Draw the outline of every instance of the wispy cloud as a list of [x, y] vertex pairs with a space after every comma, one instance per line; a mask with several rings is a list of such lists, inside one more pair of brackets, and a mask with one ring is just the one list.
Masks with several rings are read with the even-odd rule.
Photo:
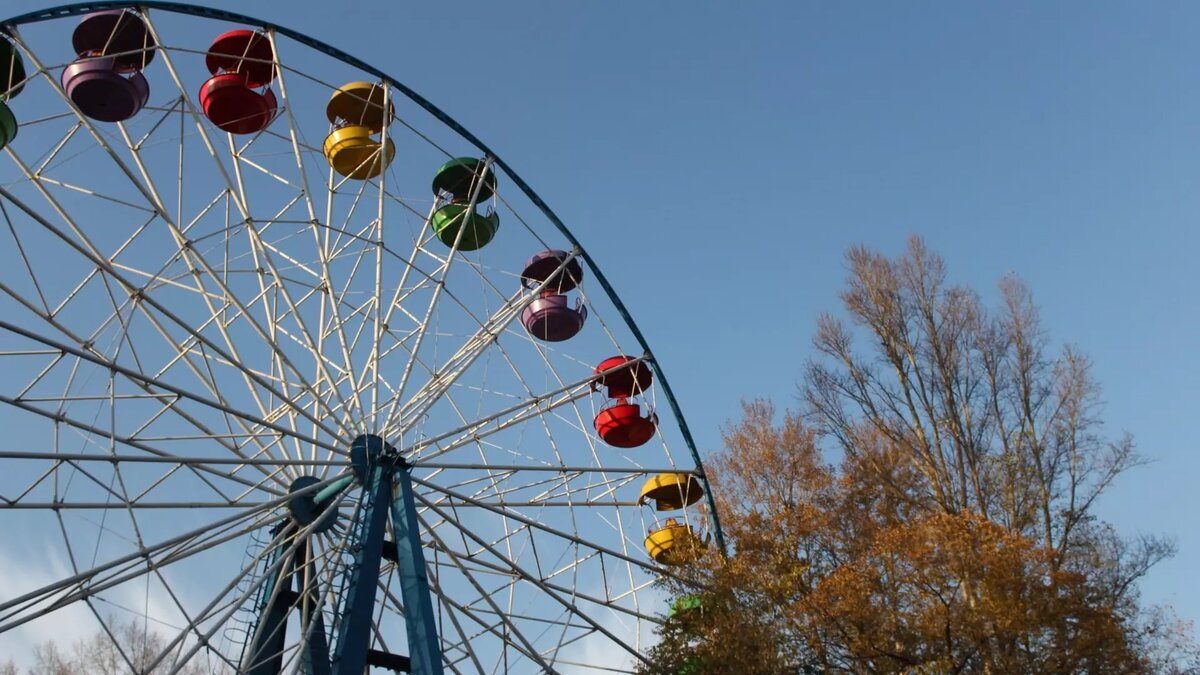
[[[31, 666], [33, 650], [39, 644], [52, 641], [66, 646], [94, 632], [99, 625], [84, 603], [77, 604], [58, 610], [0, 634], [0, 658], [11, 659], [21, 666]], [[69, 564], [63, 560], [53, 546], [36, 546], [26, 549], [25, 555], [19, 555], [0, 549], [0, 599], [10, 599], [72, 575]]]
[[[66, 650], [75, 643], [96, 633], [101, 627], [94, 614], [85, 602], [80, 601], [54, 611], [0, 634], [0, 660], [11, 659], [22, 667], [32, 666], [34, 649], [41, 644], [53, 641]], [[175, 633], [170, 627], [182, 625], [182, 617], [158, 582], [147, 584], [144, 576], [111, 589], [92, 600], [97, 612], [110, 624], [109, 617], [119, 623], [138, 617], [149, 617], [151, 629], [163, 633]], [[0, 550], [0, 600], [11, 599], [73, 575], [73, 570], [58, 548], [48, 543], [17, 553]]]
[[[593, 633], [564, 649], [559, 655], [562, 660], [582, 665], [562, 664], [559, 671], [569, 675], [595, 675], [606, 672], [626, 673], [634, 671], [637, 662], [636, 658], [614, 643], [606, 636], [598, 632]], [[657, 642], [658, 637], [655, 632], [656, 624], [613, 611], [606, 611], [590, 617], [623, 642], [638, 648], [643, 655]], [[639, 612], [651, 615], [661, 614], [669, 601], [669, 594], [651, 585], [637, 593]], [[601, 587], [583, 591], [594, 596], [602, 596], [606, 593]]]

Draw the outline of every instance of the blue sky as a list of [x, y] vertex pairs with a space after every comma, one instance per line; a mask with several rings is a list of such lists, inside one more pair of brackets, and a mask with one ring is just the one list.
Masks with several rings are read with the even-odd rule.
[[[1006, 3], [1002, 5], [802, 3], [596, 3], [586, 6], [545, 2], [472, 6], [463, 22], [413, 6], [278, 19], [321, 34], [399, 75], [485, 139], [547, 199], [609, 274], [664, 364], [702, 449], [719, 447], [719, 424], [735, 414], [741, 397], [769, 396], [790, 405], [819, 312], [836, 308], [846, 246], [860, 242], [897, 253], [908, 235], [920, 234], [948, 259], [952, 278], [990, 294], [998, 277], [1012, 271], [1030, 282], [1054, 339], [1077, 344], [1093, 357], [1104, 392], [1109, 432], [1129, 431], [1155, 463], [1129, 473], [1100, 505], [1101, 514], [1125, 533], [1162, 532], [1178, 537], [1179, 556], [1155, 569], [1144, 585], [1148, 600], [1171, 602], [1186, 619], [1200, 618], [1200, 598], [1188, 570], [1200, 569], [1196, 442], [1183, 423], [1199, 406], [1195, 300], [1200, 282], [1195, 266], [1200, 104], [1197, 45], [1191, 33], [1200, 5]], [[479, 76], [467, 83], [446, 74], [479, 62]], [[363, 39], [338, 35], [359, 28]]]
[[[1200, 45], [1194, 38], [1200, 5], [1181, 3], [852, 3], [515, 2], [397, 3], [231, 2], [210, 3], [291, 27], [347, 50], [399, 78], [447, 111], [502, 155], [557, 211], [614, 283], [666, 369], [702, 451], [719, 447], [719, 429], [744, 397], [767, 396], [791, 405], [818, 313], [837, 308], [845, 247], [860, 242], [896, 254], [909, 234], [920, 234], [947, 259], [953, 279], [990, 294], [998, 277], [1011, 271], [1030, 282], [1054, 340], [1077, 344], [1093, 357], [1105, 394], [1109, 432], [1129, 431], [1155, 463], [1129, 473], [1100, 504], [1100, 513], [1125, 533], [1158, 532], [1177, 536], [1180, 555], [1155, 569], [1143, 586], [1148, 600], [1172, 603], [1184, 618], [1200, 619], [1200, 596], [1188, 571], [1200, 569], [1198, 445], [1183, 423], [1200, 405], [1200, 361], [1194, 354], [1200, 277], [1195, 269], [1200, 173]], [[8, 14], [46, 5], [39, 2], [9, 2]]]

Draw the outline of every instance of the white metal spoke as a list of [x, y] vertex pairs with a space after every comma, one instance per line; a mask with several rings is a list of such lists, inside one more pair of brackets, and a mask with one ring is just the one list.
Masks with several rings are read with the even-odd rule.
[[[554, 672], [575, 667], [625, 672], [642, 657], [642, 634], [662, 621], [652, 585], [673, 570], [650, 561], [641, 533], [671, 515], [709, 536], [711, 513], [702, 506], [662, 515], [638, 499], [640, 486], [659, 474], [686, 474], [708, 489], [706, 479], [642, 336], [591, 259], [540, 198], [489, 149], [405, 85], [287, 29], [175, 5], [129, 8], [149, 39], [123, 56], [141, 56], [152, 94], [138, 113], [105, 123], [69, 77], [71, 32], [90, 8], [13, 20], [5, 28], [27, 71], [23, 96], [5, 98], [23, 132], [0, 156], [0, 411], [12, 432], [0, 441], [0, 517], [15, 531], [58, 531], [43, 545], [64, 565], [0, 602], [0, 651], [9, 646], [13, 628], [83, 612], [128, 669], [180, 672], [196, 664], [239, 672], [264, 603], [289, 602], [279, 672], [300, 673], [305, 644], [322, 639], [333, 649], [364, 502], [350, 447], [358, 434], [377, 434], [399, 451], [411, 478], [444, 669], [451, 673]], [[273, 116], [247, 133], [226, 133], [205, 87], [213, 37], [248, 27], [262, 51], [243, 58], [272, 76], [245, 98], [276, 96]], [[594, 364], [620, 353], [656, 374], [653, 386], [631, 398], [644, 416], [658, 410], [653, 437], [641, 449], [607, 447], [599, 431], [599, 412], [612, 404]], [[353, 80], [380, 86], [361, 109], [384, 113], [350, 163], [367, 169], [394, 140], [395, 160], [353, 177], [323, 141], [348, 118], [329, 125], [325, 105], [355, 91]], [[568, 341], [546, 342], [523, 326], [530, 303], [562, 292], [588, 310], [587, 327]], [[372, 606], [371, 646], [404, 654], [401, 624], [409, 618], [392, 584], [396, 565], [385, 563]], [[126, 646], [114, 610], [166, 635], [150, 665]], [[521, 277], [523, 260], [548, 248], [566, 251], [535, 280]], [[473, 219], [495, 212], [505, 224], [484, 248]], [[550, 280], [579, 264], [588, 284], [562, 290]], [[598, 663], [582, 663], [594, 640], [614, 645]], [[326, 510], [334, 522], [316, 532], [304, 509]], [[463, 210], [452, 230], [436, 230], [451, 203]], [[305, 500], [338, 481], [317, 508]], [[292, 493], [301, 476], [319, 483]]]
[[[61, 237], [64, 241], [91, 260], [98, 267], [107, 268], [108, 274], [121, 283], [123, 287], [134, 293], [140, 293], [138, 287], [125, 279], [94, 253], [89, 253], [68, 238], [62, 236], [59, 230], [19, 200], [4, 188], [0, 186], [0, 194], [45, 227]], [[158, 303], [149, 295], [139, 294], [138, 308], [144, 310], [148, 305], [185, 330], [196, 340], [215, 352], [228, 364], [238, 364], [236, 358], [226, 353], [214, 343], [190, 327], [186, 322]], [[244, 375], [259, 386], [282, 399], [288, 399], [260, 375], [242, 367]], [[324, 431], [332, 436], [338, 435], [319, 420], [300, 408], [299, 412], [303, 414]]]
[[524, 653], [546, 671], [553, 672], [553, 668], [541, 658], [536, 649], [510, 619], [505, 614], [494, 600], [491, 593], [483, 588], [467, 568], [460, 564], [460, 558], [454, 551], [444, 545], [440, 538], [426, 524], [426, 530], [439, 549], [448, 556], [479, 595], [477, 596], [495, 611], [499, 619], [525, 648]]
[[[503, 506], [486, 503], [463, 494], [413, 478], [414, 482], [425, 488], [444, 494], [456, 500], [462, 501], [520, 523], [555, 535], [570, 542], [593, 549], [598, 552], [644, 568], [656, 574], [669, 574], [668, 572], [643, 560], [592, 542], [578, 535], [556, 529], [518, 512], [509, 510]], [[422, 496], [420, 498], [427, 506], [440, 514], [444, 513], [435, 503]]]
[[[594, 619], [580, 612], [571, 601], [561, 596], [556, 592], [542, 585], [547, 597], [562, 605], [586, 623], [618, 645], [639, 659], [646, 660], [638, 651], [618, 638]], [[496, 558], [509, 564], [513, 573], [517, 574], [524, 580], [536, 585], [540, 584], [537, 577], [515, 563], [508, 560], [503, 554], [472, 531], [463, 529], [463, 534], [491, 553]], [[418, 500], [442, 517], [447, 518], [446, 512], [422, 497], [418, 496]]]

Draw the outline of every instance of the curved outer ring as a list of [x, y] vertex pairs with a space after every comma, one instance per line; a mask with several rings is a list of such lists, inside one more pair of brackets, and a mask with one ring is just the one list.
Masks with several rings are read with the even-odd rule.
[[[543, 199], [496, 153], [446, 113], [399, 81], [376, 68], [349, 54], [313, 38], [293, 30], [238, 13], [181, 3], [149, 0], [142, 2], [85, 2], [58, 6], [26, 13], [4, 20], [0, 25], [0, 31], [10, 35], [18, 25], [80, 15], [96, 11], [126, 8], [157, 10], [263, 27], [380, 78], [446, 125], [494, 161], [523, 193], [533, 202], [578, 251], [636, 338], [656, 376], [695, 463], [698, 477], [709, 487], [709, 483], [691, 432], [660, 365], [654, 357], [642, 333], [607, 279], [581, 244]], [[711, 490], [706, 488], [705, 493], [715, 538], [721, 551], [727, 551]]]

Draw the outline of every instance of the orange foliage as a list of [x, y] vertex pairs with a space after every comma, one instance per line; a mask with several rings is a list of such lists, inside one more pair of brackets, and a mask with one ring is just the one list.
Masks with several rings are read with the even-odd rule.
[[710, 472], [717, 489], [726, 535], [736, 553], [727, 559], [715, 553], [685, 571], [693, 585], [703, 588], [703, 610], [669, 620], [648, 672], [697, 675], [799, 672], [887, 673], [1173, 673], [1171, 665], [1154, 666], [1157, 644], [1148, 641], [1131, 606], [1105, 586], [1103, 574], [1054, 567], [1055, 553], [1038, 542], [969, 510], [957, 513], [918, 508], [904, 495], [921, 479], [881, 446], [836, 468], [823, 462], [814, 435], [796, 415], [787, 414], [779, 426], [772, 426], [773, 408], [765, 402], [747, 404], [743, 421], [726, 432], [727, 451], [716, 458]]
[[[745, 404], [742, 419], [725, 431], [725, 450], [710, 461], [709, 475], [732, 556], [710, 554], [681, 571], [684, 581], [666, 584], [679, 594], [701, 592], [703, 611], [667, 620], [646, 672], [679, 675], [782, 673], [1200, 673], [1190, 628], [1138, 605], [1137, 580], [1174, 549], [1168, 541], [1150, 536], [1124, 540], [1092, 514], [1093, 504], [1118, 475], [1141, 462], [1129, 437], [1108, 441], [1100, 431], [1099, 392], [1086, 358], [1071, 348], [1052, 355], [1029, 290], [1011, 278], [1001, 282], [1002, 307], [991, 315], [971, 290], [945, 284], [944, 262], [915, 238], [904, 255], [893, 261], [862, 247], [848, 252], [851, 275], [842, 297], [852, 322], [873, 350], [865, 356], [854, 349], [856, 330], [829, 316], [822, 317], [814, 343], [821, 360], [810, 363], [801, 386], [804, 414], [786, 413], [777, 425], [773, 405], [762, 400]], [[838, 452], [836, 466], [822, 451]]]

